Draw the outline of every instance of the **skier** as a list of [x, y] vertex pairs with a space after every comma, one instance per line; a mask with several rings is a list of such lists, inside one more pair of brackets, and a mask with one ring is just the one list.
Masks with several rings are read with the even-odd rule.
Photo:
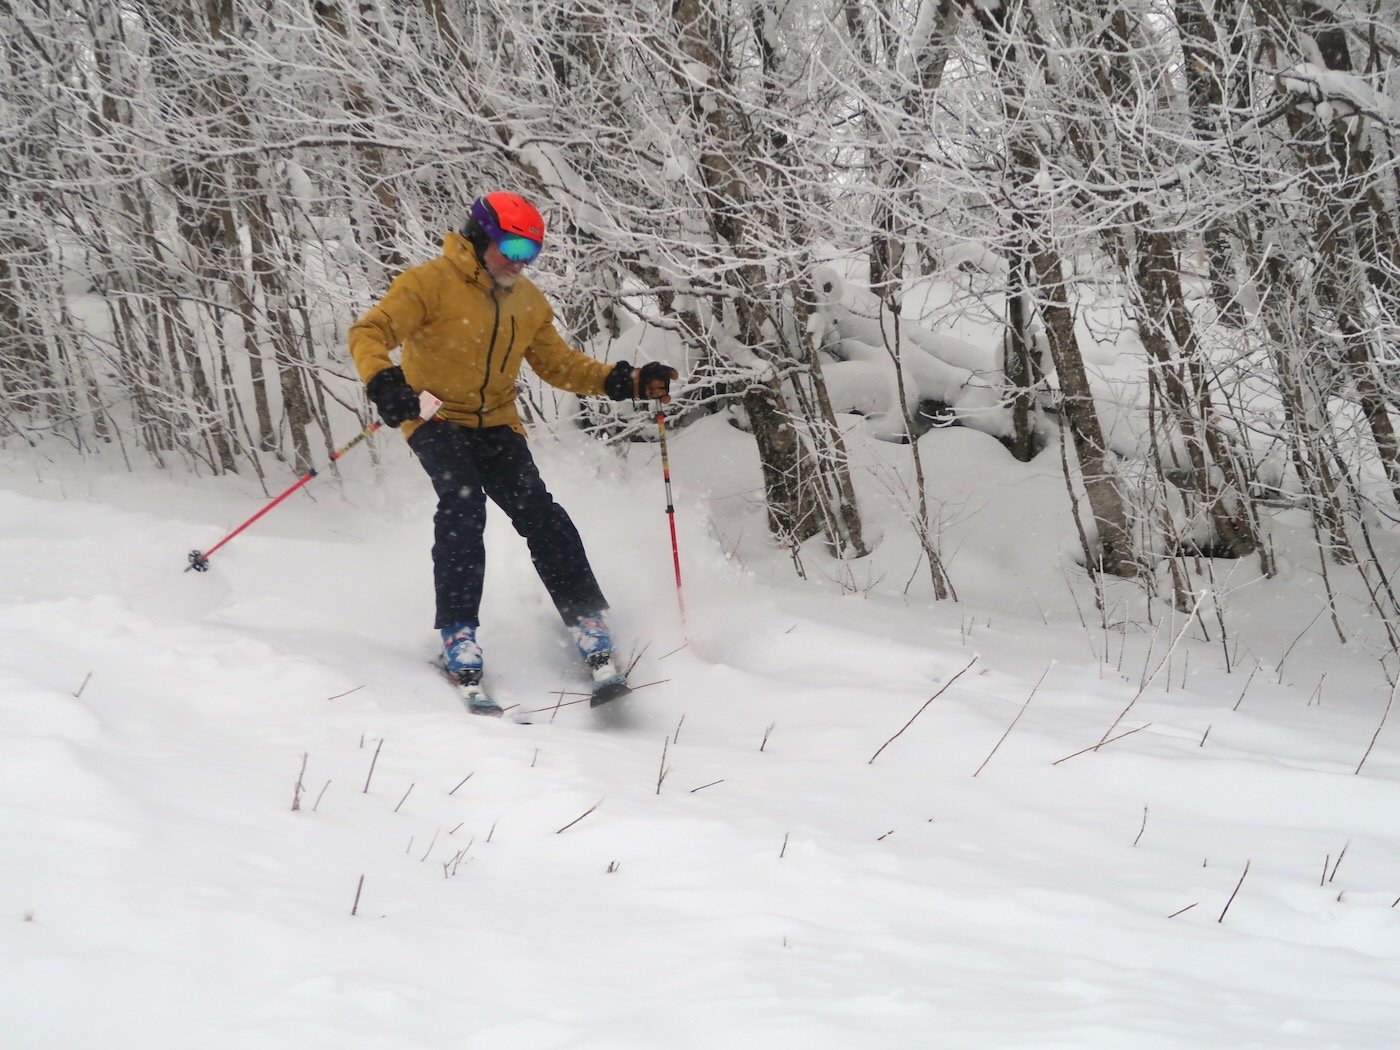
[[[474, 200], [462, 230], [445, 234], [441, 257], [403, 271], [380, 301], [349, 328], [349, 349], [367, 392], [385, 423], [400, 428], [437, 492], [433, 557], [437, 627], [441, 636], [444, 665], [473, 713], [500, 715], [503, 711], [482, 689], [483, 653], [477, 636], [485, 563], [484, 532], [487, 497], [503, 510], [527, 542], [532, 561], [592, 675], [594, 705], [627, 691], [625, 673], [615, 664], [605, 601], [573, 521], [546, 489], [529, 450], [516, 404], [516, 379], [523, 361], [551, 385], [578, 394], [669, 402], [670, 383], [679, 373], [663, 363], [606, 365], [570, 347], [556, 330], [550, 302], [522, 271], [538, 257], [544, 238], [544, 221], [535, 207], [517, 193], [493, 192]], [[426, 408], [421, 394], [442, 401], [436, 415]], [[402, 345], [401, 365], [394, 365], [389, 352]]]

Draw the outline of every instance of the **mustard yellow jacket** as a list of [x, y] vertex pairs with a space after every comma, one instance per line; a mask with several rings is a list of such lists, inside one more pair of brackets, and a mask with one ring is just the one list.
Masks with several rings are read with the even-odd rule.
[[[508, 426], [522, 434], [524, 430], [516, 404], [516, 380], [523, 360], [549, 384], [580, 395], [603, 395], [604, 380], [613, 368], [570, 347], [555, 329], [551, 305], [541, 291], [522, 275], [510, 289], [498, 289], [475, 255], [472, 245], [457, 232], [445, 234], [442, 256], [402, 272], [379, 303], [365, 312], [348, 331], [349, 349], [363, 383], [393, 364], [389, 351], [402, 345], [401, 365], [406, 381], [416, 392], [429, 391], [444, 402], [437, 417], [470, 427]], [[414, 420], [402, 425], [404, 435], [409, 437], [422, 421]]]

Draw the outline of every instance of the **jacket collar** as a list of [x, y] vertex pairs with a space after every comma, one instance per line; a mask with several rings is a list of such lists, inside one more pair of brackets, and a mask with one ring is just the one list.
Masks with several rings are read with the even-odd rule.
[[480, 285], [489, 291], [493, 289], [494, 283], [478, 258], [472, 244], [458, 232], [450, 231], [443, 236], [443, 255], [463, 276], [468, 282]]
[[463, 276], [469, 282], [479, 286], [489, 293], [499, 296], [507, 296], [526, 280], [523, 274], [511, 288], [498, 287], [478, 257], [474, 246], [458, 232], [450, 231], [443, 236], [443, 255]]

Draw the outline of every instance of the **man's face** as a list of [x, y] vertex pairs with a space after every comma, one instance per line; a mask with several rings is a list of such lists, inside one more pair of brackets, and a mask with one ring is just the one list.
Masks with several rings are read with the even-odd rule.
[[489, 242], [483, 254], [484, 265], [495, 284], [504, 289], [511, 288], [526, 267], [526, 263], [514, 262], [503, 256], [494, 242]]

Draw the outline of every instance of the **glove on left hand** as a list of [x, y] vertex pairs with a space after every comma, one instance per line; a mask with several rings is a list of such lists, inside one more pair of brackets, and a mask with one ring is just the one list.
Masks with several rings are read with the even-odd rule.
[[388, 426], [396, 427], [421, 415], [421, 407], [419, 396], [407, 383], [401, 367], [391, 366], [374, 375], [366, 385], [367, 394], [376, 406], [382, 419]]

